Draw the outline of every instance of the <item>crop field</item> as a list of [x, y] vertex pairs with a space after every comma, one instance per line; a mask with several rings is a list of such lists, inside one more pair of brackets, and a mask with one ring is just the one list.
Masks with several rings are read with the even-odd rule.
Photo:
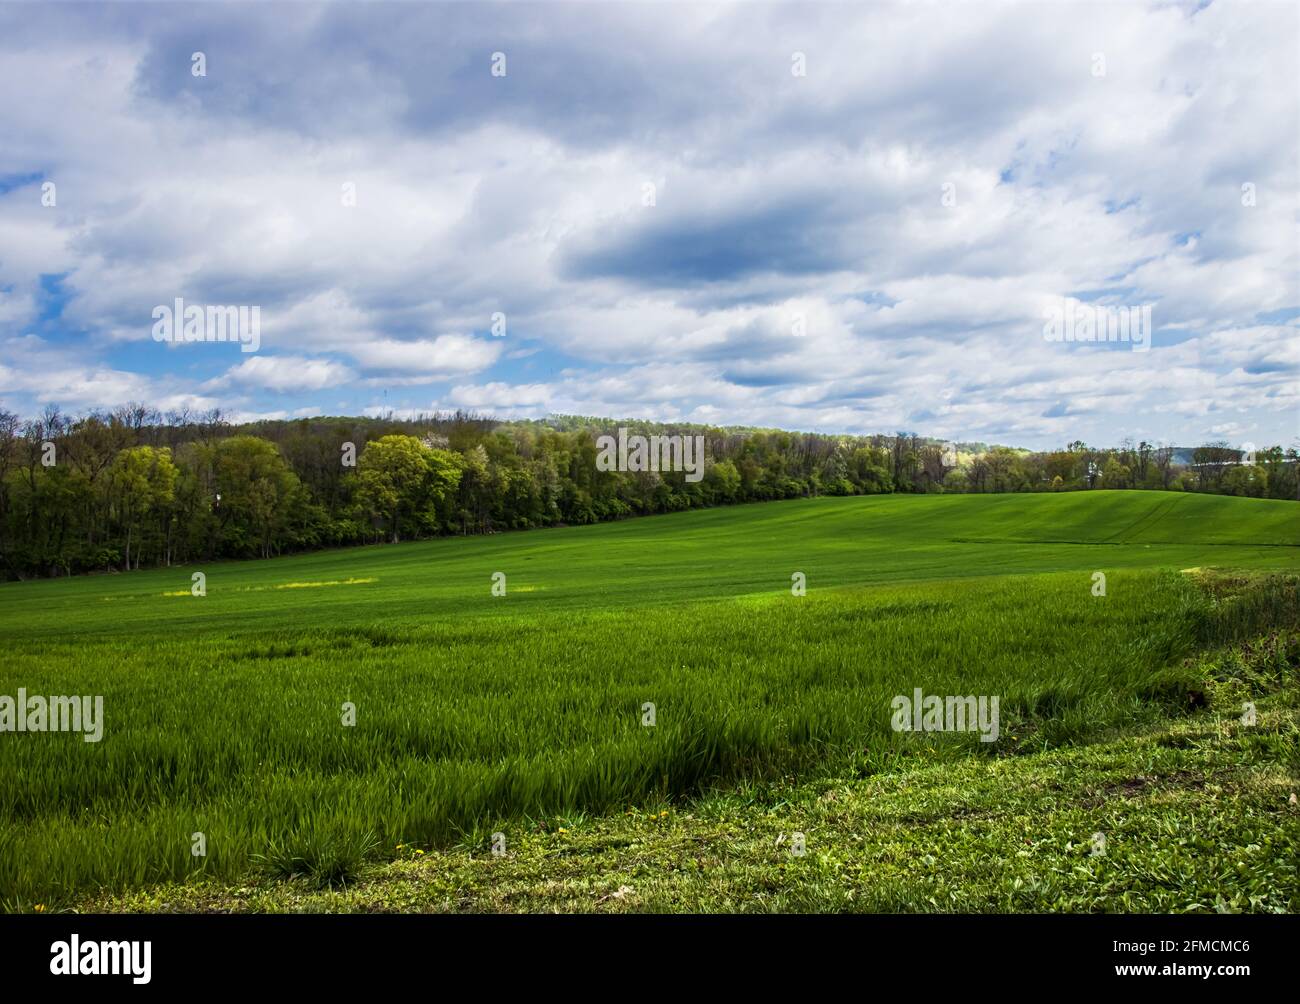
[[[1132, 491], [1042, 495], [878, 497], [807, 500], [690, 512], [584, 527], [355, 549], [264, 561], [0, 585], [0, 694], [103, 695], [103, 739], [93, 743], [74, 733], [3, 734], [0, 746], [0, 907], [67, 906], [103, 892], [126, 892], [198, 878], [234, 883], [250, 873], [344, 881], [364, 864], [457, 845], [486, 854], [496, 832], [508, 846], [539, 820], [603, 817], [699, 797], [738, 778], [813, 777], [830, 766], [866, 777], [915, 760], [963, 768], [1017, 751], [1060, 749], [1109, 727], [1141, 728], [1184, 710], [1196, 687], [1185, 661], [1203, 639], [1213, 604], [1188, 569], [1300, 570], [1300, 525], [1293, 502]], [[893, 731], [890, 700], [920, 688], [927, 694], [1000, 695], [1000, 738]], [[192, 594], [193, 574], [203, 573], [206, 595]]]

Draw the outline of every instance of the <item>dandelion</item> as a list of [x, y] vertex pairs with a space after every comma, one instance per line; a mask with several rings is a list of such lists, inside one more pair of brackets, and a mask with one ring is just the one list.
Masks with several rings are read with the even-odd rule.
[[421, 849], [416, 849], [415, 852], [418, 855], [424, 855], [425, 851]]
[[41, 913], [45, 912], [45, 908], [44, 904], [36, 904], [34, 907], [34, 912]]
[[557, 829], [559, 833], [566, 833], [569, 831], [565, 828], [561, 827]]

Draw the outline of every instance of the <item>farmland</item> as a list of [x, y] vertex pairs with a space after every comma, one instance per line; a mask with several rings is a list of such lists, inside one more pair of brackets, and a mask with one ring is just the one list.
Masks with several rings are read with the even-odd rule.
[[[250, 875], [326, 888], [412, 854], [486, 853], [495, 832], [513, 849], [567, 820], [594, 822], [703, 804], [738, 785], [815, 784], [818, 777], [888, 778], [905, 768], [970, 779], [969, 798], [1012, 753], [1052, 755], [1117, 729], [1150, 735], [1205, 698], [1200, 650], [1274, 628], [1275, 611], [1292, 612], [1293, 584], [1230, 617], [1187, 569], [1236, 568], [1256, 574], [1300, 572], [1300, 525], [1293, 502], [1151, 492], [1095, 492], [1049, 495], [830, 498], [686, 512], [603, 525], [333, 551], [289, 558], [0, 585], [0, 693], [104, 695], [104, 739], [92, 744], [73, 734], [0, 734], [0, 906], [57, 908], [174, 885], [237, 884]], [[1000, 694], [1001, 739], [891, 731], [890, 699], [919, 687], [932, 694]], [[1265, 676], [1286, 682], [1286, 643]], [[1291, 752], [1264, 750], [1285, 771]], [[791, 593], [796, 572], [806, 580], [806, 596]], [[205, 595], [192, 594], [194, 573], [203, 573]], [[504, 595], [493, 595], [494, 574], [504, 575]], [[206, 854], [191, 853], [200, 832]]]

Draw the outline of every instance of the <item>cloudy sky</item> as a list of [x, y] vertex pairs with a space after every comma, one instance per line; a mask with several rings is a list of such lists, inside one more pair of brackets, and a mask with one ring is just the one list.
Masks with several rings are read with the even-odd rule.
[[[310, 4], [0, 5], [0, 406], [31, 416], [52, 401], [73, 412], [138, 400], [162, 409], [221, 407], [239, 418], [471, 409], [505, 418], [563, 413], [771, 426], [832, 432], [895, 432], [1046, 447], [1078, 438], [1105, 446], [1129, 436], [1189, 446], [1206, 440], [1294, 444], [1300, 431], [1299, 5], [1262, 2], [1063, 4], [1016, 4]], [[260, 351], [229, 344], [165, 344], [152, 338], [155, 306], [184, 302], [260, 307]], [[1081, 307], [1152, 308], [1151, 349], [1047, 341], [1044, 318], [1067, 300]]]

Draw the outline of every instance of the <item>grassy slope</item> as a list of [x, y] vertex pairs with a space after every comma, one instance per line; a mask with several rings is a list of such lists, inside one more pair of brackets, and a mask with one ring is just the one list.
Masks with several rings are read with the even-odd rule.
[[[1093, 492], [1043, 495], [880, 497], [806, 500], [679, 513], [594, 526], [331, 551], [260, 562], [225, 563], [69, 580], [0, 584], [0, 614], [6, 635], [16, 640], [174, 630], [234, 633], [293, 626], [371, 624], [378, 620], [426, 623], [434, 617], [506, 612], [488, 593], [491, 573], [507, 573], [511, 613], [569, 608], [610, 607], [788, 592], [791, 572], [804, 571], [812, 590], [880, 583], [1054, 571], [1214, 565], [1262, 568], [1297, 567], [1300, 521], [1291, 502], [1157, 492]], [[188, 591], [195, 569], [208, 575], [208, 595], [202, 605], [163, 593]], [[294, 583], [341, 583], [306, 590], [279, 588]]]
[[[1257, 726], [1246, 730], [1232, 715], [1204, 715], [1115, 735], [1095, 744], [994, 761], [973, 758], [957, 764], [929, 764], [866, 778], [830, 776], [805, 784], [782, 782], [723, 791], [679, 806], [653, 804], [620, 815], [548, 821], [508, 831], [507, 854], [496, 858], [481, 847], [446, 850], [399, 849], [400, 861], [365, 869], [356, 882], [329, 889], [304, 881], [198, 882], [91, 900], [81, 905], [90, 911], [293, 912], [885, 911], [1056, 912], [1300, 911], [1300, 808], [1290, 801], [1300, 789], [1300, 711], [1291, 703], [1262, 701]], [[788, 850], [792, 833], [804, 833], [806, 854], [795, 858]], [[1105, 855], [1092, 855], [1092, 834], [1105, 834]]]
[[[1185, 591], [1178, 581], [1135, 569], [1222, 565], [1295, 568], [1300, 527], [1289, 504], [1146, 492], [1085, 495], [818, 500], [680, 514], [605, 526], [317, 554], [275, 561], [207, 566], [209, 596], [199, 601], [186, 593], [190, 569], [0, 587], [9, 648], [0, 664], [0, 691], [103, 692], [114, 715], [111, 743], [0, 745], [4, 807], [22, 824], [18, 835], [0, 836], [0, 890], [11, 906], [68, 902], [96, 883], [122, 889], [178, 878], [192, 868], [185, 835], [199, 826], [215, 841], [207, 875], [227, 880], [245, 870], [259, 849], [283, 860], [353, 857], [366, 835], [445, 846], [453, 821], [480, 847], [488, 829], [549, 811], [650, 804], [656, 790], [673, 796], [711, 775], [742, 776], [779, 765], [781, 752], [857, 740], [872, 771], [900, 752], [879, 711], [905, 682], [938, 693], [1003, 693], [1006, 728], [1058, 742], [1105, 722], [1152, 727], [1148, 677], [1171, 653], [1160, 634], [1179, 627]], [[635, 714], [647, 694], [668, 712], [648, 746]], [[366, 727], [342, 732], [332, 720], [341, 698], [358, 700]], [[721, 905], [695, 882], [684, 900], [639, 898], [641, 904]], [[1093, 600], [1088, 589], [1091, 569], [1108, 571], [1111, 603]], [[929, 755], [977, 771], [960, 744], [942, 744]], [[787, 585], [792, 570], [807, 572], [811, 596], [792, 604]], [[489, 574], [509, 574], [509, 598], [490, 598]], [[342, 828], [342, 846], [314, 846], [315, 834]], [[971, 590], [972, 576], [998, 576]]]

